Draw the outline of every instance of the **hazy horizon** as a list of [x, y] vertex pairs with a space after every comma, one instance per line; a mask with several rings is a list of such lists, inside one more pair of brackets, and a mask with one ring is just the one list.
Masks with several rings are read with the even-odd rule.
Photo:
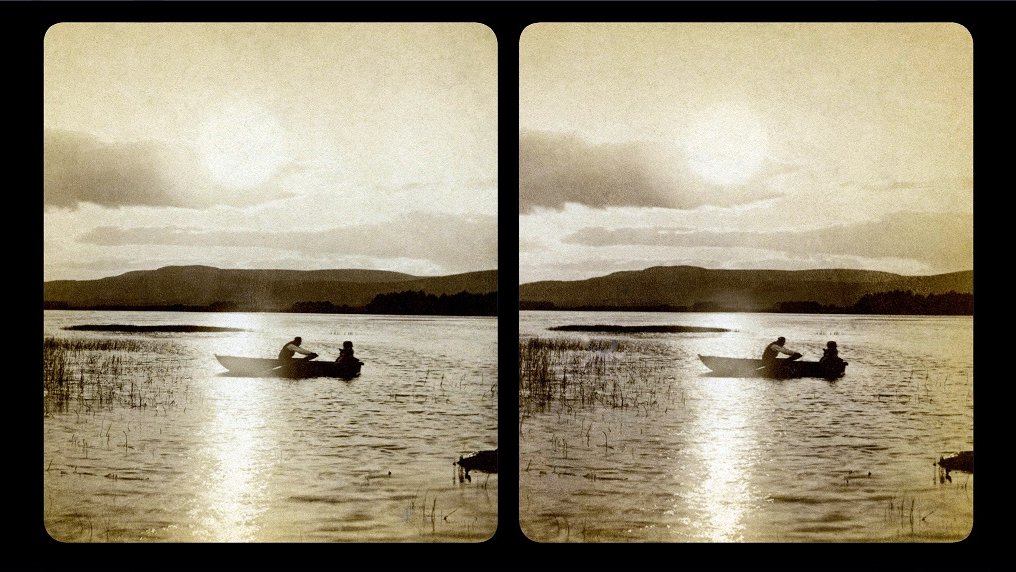
[[930, 275], [973, 269], [973, 47], [968, 31], [954, 23], [539, 23], [526, 28], [520, 40], [519, 205], [519, 281], [572, 280], [655, 266], [790, 270], [839, 268], [883, 271], [906, 275]]
[[93, 278], [155, 266], [202, 264], [224, 268], [362, 268], [437, 275], [497, 268], [497, 42], [488, 26], [468, 23], [60, 23], [47, 30], [44, 46], [44, 280]]

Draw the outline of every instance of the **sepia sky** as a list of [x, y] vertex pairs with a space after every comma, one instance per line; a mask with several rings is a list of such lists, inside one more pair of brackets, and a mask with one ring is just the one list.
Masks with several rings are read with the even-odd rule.
[[853, 268], [922, 275], [972, 269], [973, 201], [973, 43], [966, 29], [956, 24], [707, 24], [540, 24], [525, 28], [520, 43], [519, 280], [577, 279], [662, 265], [772, 269]]
[[201, 264], [227, 268], [367, 268], [436, 275], [497, 268], [497, 42], [492, 30], [480, 24], [246, 24], [64, 23], [49, 29], [44, 44], [44, 279], [89, 279], [170, 265]]

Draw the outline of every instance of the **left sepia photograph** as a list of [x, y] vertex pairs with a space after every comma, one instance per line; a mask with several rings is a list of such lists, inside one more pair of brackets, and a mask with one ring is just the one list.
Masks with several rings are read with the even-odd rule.
[[59, 23], [44, 38], [43, 393], [43, 523], [53, 540], [72, 543], [174, 542], [482, 542], [494, 536], [498, 520], [497, 160], [497, 40], [490, 27], [470, 23]]

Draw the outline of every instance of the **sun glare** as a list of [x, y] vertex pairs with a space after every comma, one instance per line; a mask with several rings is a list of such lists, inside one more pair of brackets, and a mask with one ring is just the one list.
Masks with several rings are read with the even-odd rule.
[[207, 446], [198, 453], [206, 470], [202, 475], [204, 496], [194, 503], [193, 515], [200, 524], [195, 533], [202, 541], [247, 542], [255, 541], [262, 532], [262, 515], [267, 511], [266, 492], [269, 471], [278, 460], [277, 451], [268, 444], [275, 440], [266, 426], [267, 402], [263, 384], [228, 377], [212, 379], [204, 390], [214, 412], [202, 433], [218, 436], [207, 441]]
[[753, 495], [750, 484], [756, 461], [749, 453], [756, 438], [751, 428], [749, 400], [739, 384], [728, 384], [729, 380], [709, 380], [711, 399], [702, 401], [702, 409], [695, 422], [707, 437], [693, 447], [694, 454], [700, 457], [700, 466], [706, 471], [698, 489], [692, 496], [693, 504], [701, 513], [695, 524], [699, 532], [714, 542], [732, 542], [742, 540], [745, 516], [758, 501]]
[[196, 143], [197, 149], [210, 175], [216, 182], [233, 187], [253, 187], [264, 182], [277, 172], [286, 159], [285, 138], [284, 129], [270, 112], [256, 105], [245, 103], [234, 103], [211, 109], [201, 125]]
[[760, 168], [765, 158], [767, 143], [766, 129], [758, 114], [746, 107], [738, 105], [718, 105], [706, 109], [692, 118], [688, 131], [684, 134], [683, 145], [689, 165], [696, 174], [712, 182], [722, 184], [735, 184], [742, 183], [752, 177]]

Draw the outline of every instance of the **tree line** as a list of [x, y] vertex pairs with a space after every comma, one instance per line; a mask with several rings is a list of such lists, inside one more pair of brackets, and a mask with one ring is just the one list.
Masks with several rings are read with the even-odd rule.
[[475, 294], [464, 291], [453, 295], [442, 294], [439, 296], [422, 291], [406, 291], [394, 293], [378, 294], [365, 307], [352, 307], [345, 305], [338, 306], [326, 301], [297, 302], [290, 307], [290, 312], [392, 314], [433, 315], [497, 316], [497, 292]]
[[[865, 294], [853, 305], [841, 306], [810, 301], [790, 301], [777, 303], [772, 309], [750, 311], [785, 313], [841, 314], [934, 315], [973, 315], [973, 294], [952, 292], [940, 294], [921, 295], [910, 291], [894, 290], [885, 292]], [[672, 312], [745, 312], [743, 308], [731, 307], [709, 301], [701, 301], [689, 306], [670, 305], [666, 304], [622, 306], [602, 305], [578, 305], [560, 306], [548, 301], [522, 301], [519, 305], [519, 310], [603, 311]]]
[[464, 291], [453, 295], [444, 294], [437, 296], [419, 291], [407, 291], [403, 292], [377, 295], [366, 307], [367, 313], [380, 314], [417, 314], [440, 315], [476, 315], [497, 316], [497, 293], [472, 294]]
[[150, 305], [141, 306], [122, 304], [106, 304], [83, 306], [75, 305], [60, 301], [43, 301], [43, 310], [85, 310], [108, 311], [150, 311], [195, 312], [227, 312], [244, 311], [236, 302], [225, 302], [219, 301], [206, 305], [176, 304]]
[[866, 294], [851, 306], [824, 305], [813, 301], [796, 301], [777, 304], [777, 311], [787, 313], [827, 313], [860, 314], [911, 315], [973, 315], [973, 294], [959, 293], [952, 291], [942, 294], [921, 295], [910, 291], [894, 290], [890, 291]]

